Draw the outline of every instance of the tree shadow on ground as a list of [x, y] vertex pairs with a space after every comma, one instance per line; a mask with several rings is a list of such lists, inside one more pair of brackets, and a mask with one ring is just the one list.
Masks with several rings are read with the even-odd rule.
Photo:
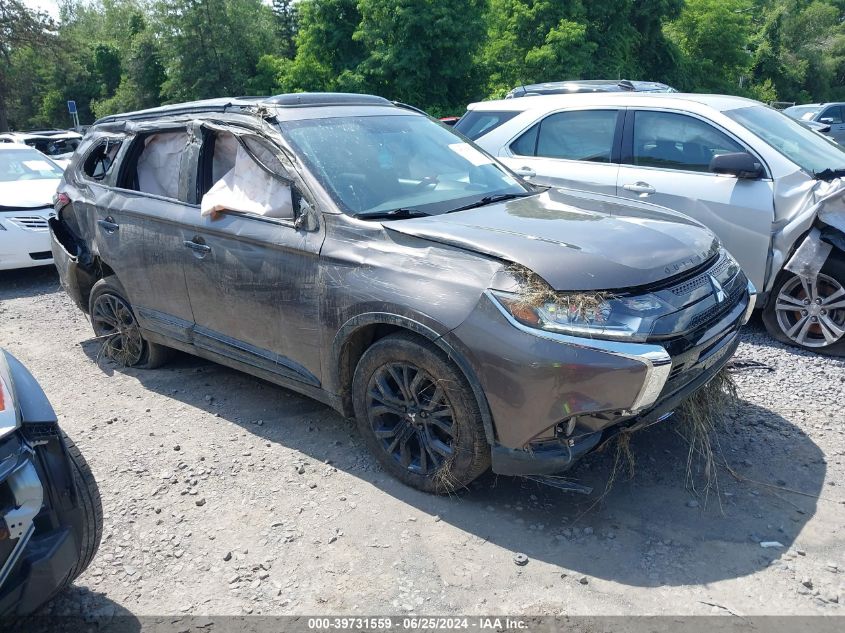
[[11, 633], [79, 633], [85, 631], [107, 631], [111, 633], [140, 633], [144, 628], [141, 621], [128, 610], [98, 591], [75, 585], [71, 585], [31, 615], [2, 621], [2, 630]]
[[52, 265], [4, 271], [0, 271], [0, 300], [5, 300], [32, 297], [53, 293], [60, 288], [60, 280], [56, 268]]
[[[707, 495], [693, 493], [688, 484], [688, 447], [670, 420], [633, 435], [632, 448], [636, 461], [633, 479], [621, 472], [608, 492], [598, 501], [613, 470], [614, 452], [610, 450], [588, 456], [568, 476], [595, 489], [592, 497], [567, 493], [525, 479], [485, 475], [459, 494], [441, 497], [420, 493], [401, 484], [384, 472], [367, 452], [352, 423], [318, 402], [250, 376], [188, 355], [179, 354], [169, 366], [153, 371], [126, 369], [100, 358], [99, 364], [105, 372], [116, 371], [132, 376], [150, 390], [210, 412], [267, 441], [278, 443], [361, 479], [401, 501], [452, 524], [468, 534], [559, 567], [562, 573], [582, 574], [635, 586], [671, 586], [706, 583], [748, 575], [766, 567], [787, 550], [815, 511], [827, 469], [821, 450], [797, 425], [765, 408], [743, 401], [717, 436], [725, 458], [742, 481], [720, 468], [716, 487]], [[91, 360], [97, 357], [99, 344], [94, 340], [82, 345]], [[762, 548], [760, 541], [778, 541], [783, 548]], [[700, 487], [701, 474], [693, 472]], [[214, 392], [211, 402], [204, 396]]]

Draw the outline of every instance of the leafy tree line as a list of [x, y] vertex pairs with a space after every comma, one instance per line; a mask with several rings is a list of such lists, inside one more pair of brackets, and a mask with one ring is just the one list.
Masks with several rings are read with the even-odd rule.
[[845, 0], [275, 0], [270, 4], [261, 0], [62, 0], [57, 21], [29, 9], [19, 0], [0, 0], [0, 130], [67, 125], [66, 100], [76, 99], [83, 124], [108, 114], [198, 98], [313, 90], [331, 90], [374, 93], [421, 107], [435, 114], [460, 114], [469, 101], [501, 96], [518, 84], [577, 78], [620, 78], [664, 81], [682, 90], [746, 95], [766, 101], [797, 101], [845, 99]]

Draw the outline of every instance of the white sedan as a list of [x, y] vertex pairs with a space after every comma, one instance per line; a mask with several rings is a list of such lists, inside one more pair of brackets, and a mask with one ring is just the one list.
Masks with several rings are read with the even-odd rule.
[[5, 270], [53, 264], [48, 225], [49, 218], [54, 215], [52, 199], [63, 173], [63, 169], [43, 154], [23, 144], [3, 143], [0, 147], [0, 270]]

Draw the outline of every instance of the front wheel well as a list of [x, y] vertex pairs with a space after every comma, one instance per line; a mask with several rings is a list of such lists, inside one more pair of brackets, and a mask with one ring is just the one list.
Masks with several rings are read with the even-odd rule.
[[378, 341], [391, 334], [405, 333], [417, 338], [423, 343], [436, 345], [456, 367], [471, 389], [478, 403], [488, 442], [492, 444], [496, 438], [492, 416], [486, 397], [471, 367], [459, 353], [438, 336], [429, 336], [403, 324], [380, 322], [363, 325], [355, 329], [344, 341], [337, 356], [337, 386], [340, 396], [342, 414], [348, 417], [354, 417], [354, 410], [352, 398], [352, 385], [355, 372], [359, 362], [365, 351]]
[[411, 331], [400, 326], [386, 323], [374, 323], [357, 328], [343, 343], [338, 360], [338, 371], [340, 392], [344, 416], [350, 417], [354, 415], [352, 400], [352, 382], [355, 370], [362, 355], [375, 342], [391, 334], [402, 331]]

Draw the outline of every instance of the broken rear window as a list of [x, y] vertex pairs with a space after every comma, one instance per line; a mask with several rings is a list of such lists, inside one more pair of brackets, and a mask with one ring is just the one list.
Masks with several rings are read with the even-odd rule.
[[127, 166], [122, 175], [120, 187], [166, 198], [180, 199], [180, 177], [182, 160], [190, 138], [186, 130], [178, 130], [151, 134], [139, 137], [134, 142], [126, 159]]
[[90, 178], [97, 180], [102, 180], [110, 173], [114, 164], [114, 160], [120, 148], [121, 144], [119, 140], [108, 139], [100, 142], [87, 156], [83, 165], [83, 172]]

